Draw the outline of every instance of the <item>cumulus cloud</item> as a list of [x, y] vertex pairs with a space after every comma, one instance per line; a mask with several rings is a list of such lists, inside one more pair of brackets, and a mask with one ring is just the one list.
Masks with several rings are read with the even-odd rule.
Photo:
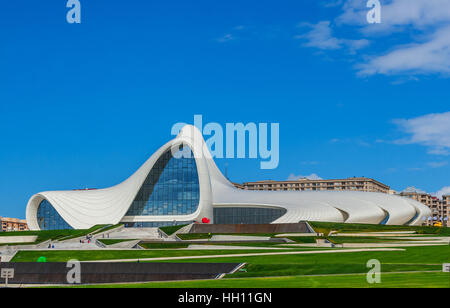
[[321, 21], [316, 24], [306, 23], [302, 23], [298, 26], [302, 28], [307, 28], [310, 30], [303, 34], [295, 36], [297, 39], [301, 39], [306, 42], [302, 46], [316, 48], [324, 50], [328, 50], [339, 49], [346, 47], [351, 51], [357, 50], [365, 47], [369, 45], [369, 41], [365, 39], [354, 40], [346, 39], [340, 39], [334, 36], [333, 35], [330, 21]]
[[446, 195], [450, 195], [450, 186], [445, 186], [447, 187], [444, 187], [435, 193], [433, 194], [436, 196], [440, 198], [442, 198], [442, 196]]
[[431, 162], [427, 163], [428, 166], [432, 168], [440, 168], [448, 165], [448, 162], [443, 161], [441, 162]]
[[400, 130], [409, 135], [408, 137], [396, 141], [397, 144], [419, 144], [428, 147], [428, 152], [431, 154], [446, 155], [450, 155], [450, 112], [443, 113], [439, 113], [429, 114], [409, 119], [398, 119], [393, 122], [398, 126]]
[[422, 29], [431, 25], [433, 26], [450, 21], [450, 2], [447, 0], [392, 0], [387, 3], [382, 1], [382, 5], [381, 24], [375, 25], [368, 25], [366, 18], [368, 10], [366, 6], [367, 1], [355, 0], [347, 0], [342, 7], [343, 13], [335, 20], [340, 24], [362, 25], [366, 26], [364, 30], [369, 32], [374, 31], [379, 31], [392, 32], [393, 28], [400, 27], [411, 26]]
[[393, 50], [383, 55], [373, 57], [367, 62], [356, 66], [360, 75], [369, 75], [380, 74], [389, 75], [409, 73], [410, 74], [425, 74], [436, 73], [449, 75], [450, 71], [450, 26], [440, 29], [423, 43], [414, 43], [397, 47]]
[[439, 74], [447, 78], [450, 72], [450, 0], [397, 0], [381, 1], [381, 24], [368, 24], [366, 18], [368, 11], [366, 1], [356, 0], [347, 0], [341, 7], [343, 12], [335, 19], [335, 23], [340, 26], [347, 25], [358, 26], [361, 33], [378, 37], [383, 36], [390, 36], [401, 31], [403, 42], [391, 47], [383, 52], [367, 57], [359, 64], [355, 66], [360, 76], [369, 76], [377, 74], [388, 75], [405, 75], [410, 76], [428, 74]]
[[408, 187], [402, 192], [414, 192], [422, 194], [426, 193], [427, 192], [423, 190], [415, 187]]
[[301, 179], [316, 180], [322, 180], [322, 178], [317, 175], [318, 174], [313, 173], [309, 175], [300, 175], [290, 174], [288, 178], [288, 180], [297, 180]]
[[226, 34], [221, 37], [216, 39], [217, 42], [221, 43], [225, 43], [236, 39], [235, 38], [232, 34]]

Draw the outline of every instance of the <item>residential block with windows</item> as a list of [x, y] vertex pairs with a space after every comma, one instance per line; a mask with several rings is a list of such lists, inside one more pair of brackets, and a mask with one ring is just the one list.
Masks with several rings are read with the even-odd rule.
[[346, 190], [355, 191], [376, 192], [389, 193], [390, 187], [382, 183], [370, 178], [360, 177], [352, 177], [354, 178], [340, 179], [330, 179], [330, 180], [302, 178], [297, 180], [277, 181], [268, 180], [252, 182], [246, 182], [241, 185], [236, 183], [235, 187], [247, 190], [261, 190], [284, 191], [292, 190], [297, 191], [342, 191]]
[[1, 232], [23, 231], [25, 231], [29, 230], [28, 227], [26, 220], [23, 220], [15, 218], [0, 217], [0, 228]]
[[443, 225], [450, 227], [450, 196], [443, 196], [442, 200], [428, 193], [421, 191], [416, 190], [414, 187], [409, 187], [404, 191], [400, 193], [400, 197], [401, 196], [413, 199], [422, 203], [429, 207], [431, 209], [432, 213], [431, 219], [428, 219], [425, 224], [428, 225], [433, 225], [438, 222], [443, 220]]

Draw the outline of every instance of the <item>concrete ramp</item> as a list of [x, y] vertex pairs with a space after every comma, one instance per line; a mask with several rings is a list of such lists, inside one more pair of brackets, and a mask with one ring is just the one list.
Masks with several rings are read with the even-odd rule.
[[164, 238], [162, 234], [159, 230], [158, 228], [125, 228], [118, 230], [119, 231], [109, 233], [107, 238], [114, 239], [128, 239], [132, 240], [136, 239], [145, 240], [160, 240]]

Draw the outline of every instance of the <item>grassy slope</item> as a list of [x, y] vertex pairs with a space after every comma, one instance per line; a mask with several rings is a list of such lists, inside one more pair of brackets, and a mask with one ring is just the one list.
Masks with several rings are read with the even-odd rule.
[[376, 251], [348, 253], [316, 254], [243, 257], [232, 257], [183, 260], [183, 262], [217, 262], [248, 263], [246, 268], [248, 272], [238, 272], [231, 277], [253, 277], [276, 276], [301, 275], [331, 274], [354, 273], [363, 273], [368, 271], [366, 265], [368, 260], [373, 259], [378, 259], [382, 265], [381, 270], [385, 272], [402, 271], [439, 270], [443, 267], [441, 264], [450, 262], [450, 246], [431, 246], [429, 247], [410, 247], [405, 249], [405, 251]]
[[398, 264], [435, 264], [450, 263], [450, 246], [429, 246], [425, 247], [408, 247], [401, 251], [373, 251], [346, 253], [313, 254], [295, 255], [260, 256], [250, 257], [242, 257], [236, 258], [232, 257], [226, 258], [194, 260], [186, 260], [186, 262], [244, 262], [258, 264], [327, 264], [331, 265], [336, 264], [364, 264], [371, 259], [378, 259], [383, 264], [395, 263]]
[[82, 236], [87, 234], [95, 232], [105, 226], [98, 225], [89, 229], [83, 230], [55, 230], [33, 231], [7, 232], [0, 233], [0, 236], [32, 236], [37, 235], [38, 237], [35, 243], [26, 243], [29, 244], [35, 244], [46, 241], [50, 239], [55, 240], [74, 238]]
[[[382, 243], [403, 242], [413, 242], [416, 240], [408, 239], [400, 239], [385, 237], [358, 237], [338, 236], [329, 236], [331, 237], [326, 237], [329, 241], [336, 244], [349, 243]], [[427, 240], [425, 237], [423, 240]]]
[[419, 234], [426, 234], [441, 235], [450, 236], [450, 228], [433, 227], [417, 226], [392, 226], [382, 225], [360, 224], [329, 223], [327, 222], [308, 222], [314, 230], [319, 233], [324, 233], [326, 236], [332, 230], [336, 231], [340, 233], [365, 232], [381, 232], [404, 231], [415, 231]]
[[[184, 250], [162, 250], [83, 250], [73, 251], [69, 250], [25, 251], [19, 251], [13, 259], [12, 262], [34, 262], [41, 256], [45, 256], [48, 262], [66, 262], [71, 259], [76, 259], [80, 261], [103, 260], [126, 259], [146, 258], [167, 257], [192, 256], [211, 255], [219, 255], [236, 254], [251, 253], [268, 252], [267, 250]], [[283, 252], [287, 250], [272, 250], [270, 252]], [[294, 249], [297, 250], [305, 250], [303, 249]], [[218, 261], [221, 262], [229, 262], [227, 261]]]
[[365, 274], [356, 275], [334, 276], [303, 276], [267, 278], [229, 279], [215, 280], [192, 281], [172, 282], [156, 282], [140, 284], [126, 284], [114, 285], [92, 286], [80, 286], [83, 288], [92, 288], [96, 287], [107, 288], [196, 288], [369, 288], [373, 287], [384, 288], [416, 288], [431, 287], [448, 288], [450, 285], [448, 273], [395, 273], [390, 274], [383, 274], [381, 278], [381, 284], [369, 284], [367, 283]]
[[158, 228], [163, 231], [165, 233], [170, 236], [171, 235], [180, 229], [188, 225], [186, 224], [182, 225], [170, 226], [162, 227]]

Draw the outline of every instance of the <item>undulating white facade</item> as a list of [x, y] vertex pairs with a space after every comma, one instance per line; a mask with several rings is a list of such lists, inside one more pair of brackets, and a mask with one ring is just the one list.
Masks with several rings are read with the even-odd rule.
[[[199, 222], [220, 223], [295, 223], [301, 221], [318, 221], [399, 225], [416, 225], [422, 222], [423, 218], [431, 215], [429, 208], [416, 201], [396, 196], [379, 193], [343, 191], [312, 191], [308, 192], [290, 191], [250, 191], [238, 189], [223, 176], [210, 155], [201, 133], [193, 126], [187, 125], [182, 129], [177, 137], [164, 145], [149, 158], [133, 175], [123, 182], [110, 188], [94, 190], [68, 191], [49, 191], [36, 194], [29, 200], [26, 211], [26, 217], [31, 230], [64, 228], [86, 229], [98, 224], [115, 224], [122, 222], [130, 226], [154, 226], [195, 221]], [[193, 153], [193, 157], [182, 160], [173, 157], [180, 154], [180, 145], [186, 153]]]

